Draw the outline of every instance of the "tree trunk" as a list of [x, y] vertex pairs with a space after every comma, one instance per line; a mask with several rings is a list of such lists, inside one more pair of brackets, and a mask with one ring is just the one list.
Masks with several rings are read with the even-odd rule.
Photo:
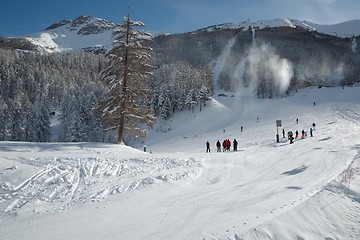
[[124, 72], [122, 90], [123, 95], [121, 99], [120, 108], [120, 117], [118, 131], [118, 144], [121, 144], [123, 141], [124, 126], [125, 120], [126, 103], [125, 103], [127, 96], [127, 88], [128, 68], [128, 48], [130, 29], [130, 18], [129, 15], [127, 19], [126, 32], [126, 43], [124, 57]]

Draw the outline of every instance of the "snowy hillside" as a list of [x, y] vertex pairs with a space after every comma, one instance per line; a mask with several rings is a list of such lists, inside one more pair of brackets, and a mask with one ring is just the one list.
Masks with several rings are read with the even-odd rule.
[[[46, 143], [0, 142], [0, 239], [24, 240], [33, 239], [75, 239], [79, 240], [102, 239], [145, 239], [149, 240], [170, 239], [234, 240], [263, 239], [354, 239], [360, 239], [360, 141], [358, 137], [360, 129], [360, 87], [303, 89], [286, 98], [272, 99], [258, 99], [245, 90], [228, 97], [216, 97], [199, 113], [184, 112], [176, 113], [170, 121], [158, 122], [146, 143], [146, 153], [141, 145], [138, 150], [124, 146], [88, 143]], [[239, 141], [238, 152], [216, 152], [215, 143], [227, 139]], [[281, 134], [282, 127], [286, 131], [307, 130], [307, 137], [290, 144]], [[279, 130], [280, 142], [276, 142], [276, 126], [274, 122], [282, 119], [282, 126]], [[205, 153], [205, 141], [211, 142], [211, 153]], [[316, 124], [313, 138], [308, 135], [312, 123]], [[244, 126], [244, 131], [240, 133], [240, 126]]]
[[360, 20], [354, 20], [346, 22], [345, 22], [332, 25], [321, 25], [304, 21], [303, 23], [310, 26], [315, 30], [321, 33], [325, 33], [331, 35], [342, 37], [346, 37], [359, 36], [360, 34]]
[[294, 19], [286, 19], [280, 19], [262, 20], [254, 22], [249, 20], [239, 23], [229, 23], [217, 25], [198, 30], [201, 31], [211, 31], [221, 29], [241, 29], [248, 30], [249, 28], [262, 29], [266, 28], [287, 27], [295, 28], [298, 27], [306, 29], [310, 31], [316, 31], [320, 33], [331, 35], [339, 37], [345, 37], [360, 36], [360, 20], [349, 21], [337, 24], [327, 25], [323, 25], [310, 22], [306, 21], [302, 21]]

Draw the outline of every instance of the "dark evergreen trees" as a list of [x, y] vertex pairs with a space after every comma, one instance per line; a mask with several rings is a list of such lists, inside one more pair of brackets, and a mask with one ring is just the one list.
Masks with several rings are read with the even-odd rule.
[[[61, 136], [52, 138], [56, 141], [103, 141], [103, 132], [100, 126], [100, 117], [94, 109], [105, 91], [100, 81], [99, 75], [105, 64], [105, 57], [99, 54], [80, 52], [74, 52], [63, 54], [38, 54], [29, 52], [0, 50], [0, 141], [8, 140], [17, 141], [46, 142], [51, 141], [51, 119], [59, 124], [57, 116], [50, 118], [49, 111], [59, 110], [60, 116], [66, 115], [66, 121], [61, 121], [63, 127]], [[70, 134], [68, 129], [74, 129], [72, 125], [74, 119], [70, 120], [71, 117], [80, 115], [79, 127]], [[73, 137], [79, 135], [83, 137]], [[70, 107], [76, 104], [76, 107]]]
[[205, 105], [212, 95], [214, 86], [213, 87], [212, 73], [208, 67], [196, 68], [185, 62], [176, 62], [175, 64], [163, 65], [156, 70], [154, 75], [155, 79], [155, 109], [156, 113], [161, 115], [165, 119], [177, 110], [182, 111], [186, 106], [190, 110], [194, 111], [195, 106], [199, 106], [201, 112], [201, 107]]

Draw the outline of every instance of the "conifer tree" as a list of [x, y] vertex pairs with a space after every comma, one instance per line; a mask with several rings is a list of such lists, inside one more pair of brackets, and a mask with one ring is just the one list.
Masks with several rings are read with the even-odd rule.
[[1, 99], [0, 100], [0, 141], [4, 141], [6, 138], [6, 127], [7, 119], [8, 107], [5, 101]]
[[102, 102], [100, 108], [105, 125], [107, 130], [118, 129], [118, 143], [122, 143], [124, 132], [131, 133], [137, 136], [146, 137], [147, 132], [144, 128], [144, 124], [151, 128], [155, 119], [153, 111], [153, 106], [152, 102], [153, 94], [151, 55], [152, 49], [147, 45], [152, 38], [151, 34], [135, 29], [144, 26], [143, 22], [133, 21], [129, 14], [124, 19], [123, 25], [113, 31], [113, 48], [108, 51], [107, 55], [110, 59], [108, 66], [101, 74], [101, 79], [105, 82], [109, 89], [107, 96]]
[[50, 142], [51, 136], [50, 119], [49, 114], [49, 110], [47, 106], [47, 101], [46, 101], [42, 99], [37, 99], [34, 105], [34, 110], [36, 111], [35, 118], [35, 129], [34, 129], [36, 137], [36, 142]]

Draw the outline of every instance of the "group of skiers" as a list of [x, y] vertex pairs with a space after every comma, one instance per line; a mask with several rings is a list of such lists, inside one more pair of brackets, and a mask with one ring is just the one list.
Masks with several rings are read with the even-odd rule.
[[[231, 144], [231, 142], [230, 139], [225, 139], [221, 145], [219, 139], [216, 144], [217, 152], [221, 152], [221, 150], [225, 152], [225, 151], [229, 151], [231, 150], [231, 146], [233, 142], [233, 151], [237, 151], [238, 142], [235, 138]], [[287, 136], [287, 137], [290, 142], [290, 144], [293, 144], [294, 143], [294, 139], [298, 139], [299, 137], [299, 133], [297, 129], [295, 132], [295, 137], [292, 131], [288, 131]], [[312, 127], [310, 127], [310, 137], [313, 137], [313, 132], [315, 129], [315, 123], [312, 123]], [[307, 138], [307, 132], [303, 129], [301, 132], [301, 139], [304, 139], [306, 136]], [[210, 144], [208, 140], [206, 143], [206, 153], [210, 153]], [[285, 131], [286, 130], [282, 129], [283, 138], [285, 138]], [[296, 124], [300, 123], [299, 122], [298, 117], [296, 120]], [[241, 125], [241, 132], [243, 131], [243, 127]], [[223, 131], [225, 132], [225, 128]]]
[[[232, 143], [231, 143], [230, 139], [225, 139], [221, 145], [221, 142], [218, 140], [216, 144], [217, 152], [221, 152], [223, 149], [224, 153], [225, 151], [229, 151], [231, 150], [231, 146], [233, 143], [233, 151], [237, 151], [238, 142], [235, 138]], [[206, 143], [206, 153], [210, 152], [210, 144], [208, 140]]]
[[[294, 143], [294, 139], [298, 139], [299, 137], [299, 133], [296, 129], [295, 133], [295, 137], [294, 138], [293, 133], [294, 132], [290, 131], [287, 133], [288, 137], [288, 139], [290, 142], [290, 144], [292, 144]], [[315, 130], [315, 128], [316, 124], [314, 123], [313, 123], [309, 130], [310, 130], [310, 137], [313, 137], [313, 130]], [[307, 137], [307, 132], [303, 129], [301, 132], [301, 139], [305, 139], [303, 138]], [[282, 132], [283, 134], [283, 138], [285, 138], [285, 131], [283, 128]], [[298, 124], [298, 119], [296, 119], [296, 123]]]

